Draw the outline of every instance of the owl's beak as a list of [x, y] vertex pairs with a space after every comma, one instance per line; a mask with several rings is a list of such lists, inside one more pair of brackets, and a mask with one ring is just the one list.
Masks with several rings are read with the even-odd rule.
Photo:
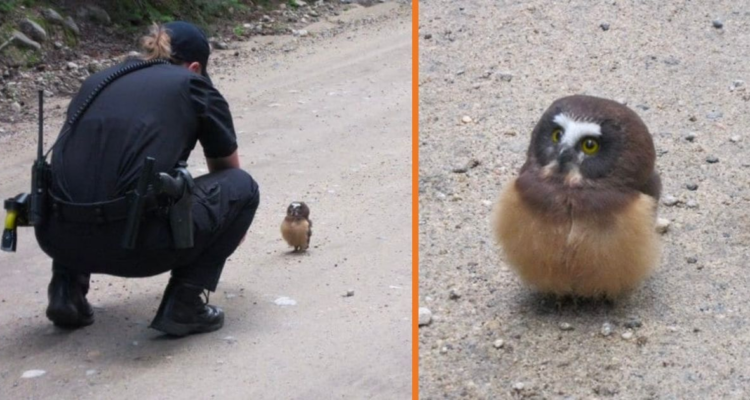
[[570, 169], [570, 164], [576, 159], [576, 154], [574, 150], [570, 148], [566, 148], [558, 154], [557, 163], [561, 172], [563, 172]]

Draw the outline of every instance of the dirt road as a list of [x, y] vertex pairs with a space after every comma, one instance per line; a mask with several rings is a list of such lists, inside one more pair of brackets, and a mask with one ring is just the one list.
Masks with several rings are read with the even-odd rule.
[[[362, 398], [405, 399], [411, 397], [411, 180], [411, 27], [409, 7], [392, 2], [346, 12], [336, 20], [310, 27], [310, 32], [321, 36], [263, 38], [240, 45], [238, 58], [231, 51], [219, 52], [212, 71], [214, 81], [232, 106], [243, 165], [261, 185], [261, 208], [243, 246], [230, 258], [212, 303], [222, 306], [228, 315], [224, 329], [217, 332], [173, 341], [146, 327], [155, 313], [168, 276], [131, 280], [95, 275], [89, 299], [95, 307], [96, 324], [71, 333], [55, 329], [44, 317], [50, 260], [36, 247], [31, 230], [22, 231], [18, 253], [0, 255], [0, 398], [137, 398], [152, 399], [183, 398], [268, 399]], [[6, 128], [16, 134], [0, 138], [0, 191], [5, 197], [27, 189], [29, 164], [34, 154], [33, 124]], [[308, 201], [316, 227], [310, 252], [292, 256], [278, 232], [287, 204], [294, 200]], [[50, 139], [61, 124], [61, 111], [50, 104], [47, 123]], [[205, 164], [196, 161], [202, 150], [197, 149], [191, 167], [195, 174], [205, 173]], [[321, 33], [342, 24], [348, 27], [335, 36]], [[22, 378], [22, 373], [33, 370], [46, 371], [37, 378]]]
[[[750, 78], [750, 14], [736, 2], [720, 0], [693, 2], [624, 1], [466, 1], [440, 0], [420, 2], [420, 304], [433, 311], [433, 323], [420, 329], [420, 398], [468, 398], [623, 399], [750, 398], [750, 281], [747, 265], [750, 253], [750, 172], [748, 90], [741, 81]], [[533, 125], [554, 99], [579, 92], [624, 101], [640, 115], [653, 133], [666, 197], [674, 196], [675, 205], [660, 204], [659, 215], [672, 223], [662, 240], [664, 248], [659, 269], [636, 293], [612, 305], [594, 304], [565, 305], [559, 309], [520, 284], [493, 242], [489, 224], [491, 208], [504, 184], [515, 176], [522, 165]]]

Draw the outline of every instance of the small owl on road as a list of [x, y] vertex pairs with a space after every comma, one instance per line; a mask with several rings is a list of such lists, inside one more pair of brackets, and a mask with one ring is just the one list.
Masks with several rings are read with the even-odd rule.
[[301, 251], [307, 251], [312, 233], [312, 222], [309, 218], [310, 211], [308, 206], [303, 202], [292, 202], [287, 209], [287, 214], [281, 225], [281, 230], [282, 236], [287, 243], [294, 248], [294, 252]]
[[507, 261], [524, 282], [545, 293], [595, 298], [603, 297], [613, 299], [637, 287], [659, 263], [660, 245], [655, 228], [656, 211], [661, 189], [661, 180], [655, 169], [655, 150], [651, 134], [636, 113], [620, 103], [596, 97], [577, 95], [556, 100], [545, 112], [533, 130], [526, 161], [516, 179], [506, 184], [494, 211], [493, 226], [497, 240], [504, 250]]

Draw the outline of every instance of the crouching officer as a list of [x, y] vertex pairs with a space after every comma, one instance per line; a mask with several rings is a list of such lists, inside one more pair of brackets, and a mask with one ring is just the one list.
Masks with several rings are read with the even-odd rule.
[[[251, 176], [240, 168], [235, 131], [227, 102], [211, 83], [206, 70], [210, 48], [203, 31], [186, 22], [174, 22], [154, 27], [150, 34], [142, 39], [142, 59], [132, 59], [88, 78], [69, 106], [68, 117], [75, 121], [67, 132], [61, 132], [52, 154], [47, 219], [34, 229], [40, 246], [53, 260], [46, 315], [56, 325], [71, 329], [93, 324], [93, 311], [86, 298], [92, 272], [127, 277], [147, 277], [171, 271], [171, 278], [151, 327], [165, 333], [179, 336], [217, 330], [223, 326], [224, 316], [222, 309], [208, 304], [208, 291], [215, 291], [226, 260], [239, 245], [252, 222], [259, 203], [258, 186]], [[193, 180], [183, 167], [197, 141], [202, 145], [209, 173]], [[178, 182], [177, 195], [163, 196], [166, 181]]]

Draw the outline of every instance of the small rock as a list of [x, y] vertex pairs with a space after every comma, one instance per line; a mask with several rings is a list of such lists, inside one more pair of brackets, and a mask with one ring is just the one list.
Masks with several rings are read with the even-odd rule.
[[24, 34], [18, 31], [13, 31], [12, 35], [9, 41], [17, 47], [30, 49], [38, 51], [41, 50], [41, 45], [35, 41], [31, 39]]
[[628, 329], [634, 329], [642, 327], [642, 322], [639, 318], [635, 317], [631, 318], [631, 319], [624, 323], [624, 327]]
[[496, 78], [497, 79], [504, 82], [511, 82], [513, 78], [513, 74], [505, 72], [499, 72], [495, 74]]
[[691, 132], [691, 133], [686, 134], [684, 137], [686, 141], [690, 142], [694, 142], [694, 141], [696, 138], [696, 134]]
[[353, 297], [355, 293], [355, 291], [353, 290], [347, 290], [347, 291], [344, 296], [345, 297]]
[[710, 164], [718, 163], [719, 162], [719, 158], [713, 155], [706, 157], [706, 162]]
[[229, 344], [233, 344], [237, 343], [237, 339], [233, 336], [227, 336], [222, 339], [225, 341]]
[[421, 328], [421, 326], [426, 326], [430, 324], [432, 320], [432, 314], [430, 310], [428, 308], [424, 307], [419, 307], [418, 314], [418, 324]]
[[79, 67], [76, 63], [72, 62], [68, 62], [66, 65], [66, 68], [70, 71], [76, 71]]
[[733, 135], [735, 136], [731, 136], [729, 140], [731, 141], [729, 142], [735, 143], [739, 142], [741, 139], [742, 138], [738, 135]]
[[513, 384], [513, 390], [517, 392], [523, 391], [525, 387], [525, 384], [522, 382], [517, 382]]
[[493, 346], [494, 347], [497, 349], [500, 349], [504, 347], [504, 342], [502, 339], [498, 339], [494, 341]]
[[693, 191], [697, 190], [698, 186], [696, 183], [691, 182], [686, 184], [686, 188], [691, 191]]
[[628, 330], [629, 331], [624, 332], [621, 336], [622, 339], [626, 340], [630, 340], [632, 339], [634, 335], [632, 331]]
[[78, 18], [85, 19], [95, 22], [102, 25], [111, 25], [111, 19], [109, 15], [105, 10], [98, 6], [94, 5], [88, 5], [78, 10], [77, 14]]
[[46, 374], [46, 370], [28, 370], [23, 373], [21, 377], [27, 379], [32, 378], [36, 378], [42, 376]]
[[54, 10], [50, 8], [43, 10], [41, 12], [42, 17], [49, 22], [53, 24], [59, 25], [63, 25], [64, 24], [64, 20], [62, 16]]
[[562, 322], [558, 324], [559, 329], [563, 331], [571, 331], [575, 328], [572, 325], [566, 322]]
[[278, 298], [273, 302], [277, 305], [282, 306], [293, 306], [297, 304], [296, 300], [293, 299], [285, 296], [283, 296]]
[[723, 112], [719, 111], [712, 111], [708, 113], [707, 112], [706, 118], [713, 121], [717, 120], [723, 117]]
[[63, 48], [63, 44], [61, 42], [57, 41], [55, 41], [53, 45], [54, 45], [55, 49], [59, 49], [58, 50]]
[[293, 34], [296, 36], [301, 37], [305, 37], [309, 35], [309, 33], [308, 31], [303, 29], [304, 30], [293, 30]]
[[696, 257], [692, 256], [686, 258], [686, 262], [689, 264], [696, 264], [698, 260], [697, 259]]
[[609, 322], [604, 322], [600, 330], [600, 334], [605, 337], [607, 337], [611, 335], [613, 330], [613, 325]]
[[742, 80], [736, 80], [734, 81], [733, 81], [729, 88], [730, 91], [733, 91], [740, 88], [744, 86], [745, 82]]
[[723, 23], [720, 19], [716, 19], [712, 21], [712, 24], [714, 28], [719, 29], [723, 28]]
[[228, 43], [222, 41], [214, 40], [213, 40], [209, 43], [215, 48], [221, 50], [225, 50], [229, 48], [229, 47]]
[[457, 300], [460, 299], [461, 295], [461, 293], [456, 289], [450, 289], [449, 294], [449, 299], [453, 300]]
[[605, 22], [603, 22], [598, 26], [604, 31], [608, 31], [610, 28], [610, 24]]
[[670, 207], [676, 205], [679, 201], [678, 199], [671, 195], [668, 195], [663, 198], [662, 202], [665, 206], [669, 206]]
[[86, 376], [90, 376], [95, 375], [97, 374], [97, 370], [93, 369], [90, 369], [86, 371]]
[[463, 116], [461, 120], [464, 124], [467, 124], [472, 122], [472, 118], [468, 116]]
[[65, 27], [66, 28], [72, 32], [76, 36], [80, 36], [80, 30], [78, 26], [75, 22], [72, 17], [68, 16], [63, 23]]
[[671, 224], [671, 223], [668, 219], [662, 218], [658, 218], [656, 222], [656, 228], [655, 228], [657, 233], [663, 234], [667, 232]]
[[87, 65], [87, 69], [89, 73], [93, 74], [99, 72], [101, 69], [102, 71], [102, 64], [96, 62], [92, 62]]
[[424, 39], [428, 40], [432, 38], [433, 35], [430, 33], [428, 33], [423, 36], [424, 38]]
[[21, 105], [17, 102], [13, 102], [11, 105], [11, 107], [12, 111], [16, 113], [20, 113], [22, 109]]
[[698, 208], [698, 204], [697, 201], [693, 200], [689, 200], [686, 204], [687, 207], [692, 209], [697, 208]]
[[40, 25], [33, 21], [27, 18], [23, 20], [19, 23], [20, 30], [25, 33], [29, 37], [33, 40], [37, 42], [42, 42], [46, 41], [47, 37], [47, 33]]

